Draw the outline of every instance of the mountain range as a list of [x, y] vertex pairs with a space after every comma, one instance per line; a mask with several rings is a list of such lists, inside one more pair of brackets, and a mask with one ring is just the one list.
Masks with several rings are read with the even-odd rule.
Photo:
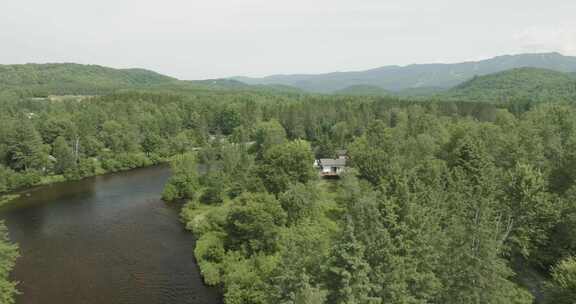
[[309, 92], [324, 93], [332, 93], [355, 86], [371, 86], [394, 92], [413, 91], [436, 92], [454, 87], [477, 76], [487, 75], [517, 68], [528, 67], [547, 69], [560, 72], [571, 73], [576, 72], [576, 57], [564, 56], [558, 53], [543, 53], [539, 54], [525, 54], [500, 56], [485, 60], [448, 64], [416, 64], [404, 66], [388, 66], [362, 71], [319, 74], [274, 75], [261, 78], [239, 77], [230, 78], [249, 84], [272, 84], [293, 86]]
[[128, 89], [169, 92], [194, 93], [220, 91], [233, 93], [238, 91], [300, 94], [317, 92], [351, 96], [401, 96], [498, 102], [514, 100], [544, 101], [551, 100], [576, 101], [576, 57], [564, 56], [557, 53], [500, 56], [486, 60], [453, 64], [421, 64], [402, 67], [396, 66], [383, 67], [362, 72], [349, 72], [312, 75], [296, 75], [274, 76], [262, 78], [240, 78], [197, 80], [181, 80], [144, 69], [116, 69], [102, 66], [65, 63], [11, 65], [0, 65], [0, 93], [15, 93], [21, 96], [78, 95], [102, 95]]
[[10, 91], [23, 96], [72, 95], [100, 95], [112, 93], [121, 90], [131, 89], [179, 92], [192, 92], [221, 90], [244, 91], [263, 91], [279, 93], [304, 93], [299, 88], [280, 85], [249, 85], [232, 79], [188, 80], [181, 80], [152, 71], [143, 69], [117, 69], [95, 65], [87, 65], [72, 63], [53, 63], [41, 64], [29, 63], [31, 64], [0, 65], [0, 93]]

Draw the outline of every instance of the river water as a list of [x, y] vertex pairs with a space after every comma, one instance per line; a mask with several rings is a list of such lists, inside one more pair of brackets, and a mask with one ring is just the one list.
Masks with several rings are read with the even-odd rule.
[[19, 199], [0, 209], [0, 218], [6, 221], [12, 240], [19, 243], [21, 254], [13, 273], [14, 280], [19, 281], [18, 289], [23, 293], [17, 297], [17, 304], [188, 304], [221, 303], [218, 291], [203, 285], [199, 270], [193, 259], [194, 238], [179, 221], [177, 208], [166, 205], [160, 198], [160, 194], [169, 174], [168, 167], [160, 166], [92, 178], [80, 181], [62, 183], [36, 188], [27, 192]]

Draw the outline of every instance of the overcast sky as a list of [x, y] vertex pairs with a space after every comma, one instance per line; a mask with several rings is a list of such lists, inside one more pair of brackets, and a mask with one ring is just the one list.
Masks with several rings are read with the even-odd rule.
[[556, 51], [568, 55], [576, 55], [576, 1], [569, 0], [327, 0], [61, 0], [0, 0], [0, 64], [36, 62], [72, 62], [119, 67], [142, 67], [183, 79], [204, 79], [239, 75], [258, 76], [281, 73], [311, 73], [358, 70], [393, 64], [403, 65], [412, 63], [451, 62], [489, 58], [497, 55], [530, 52]]

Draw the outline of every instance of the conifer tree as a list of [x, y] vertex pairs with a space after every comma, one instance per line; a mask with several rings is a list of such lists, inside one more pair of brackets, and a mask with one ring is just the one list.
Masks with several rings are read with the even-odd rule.
[[450, 241], [447, 253], [443, 262], [444, 267], [443, 271], [445, 288], [440, 301], [444, 303], [470, 303], [474, 304], [503, 303], [531, 303], [531, 296], [526, 292], [519, 289], [514, 283], [509, 280], [514, 274], [503, 257], [505, 252], [503, 244], [506, 236], [502, 214], [498, 212], [498, 202], [496, 198], [498, 194], [498, 176], [497, 171], [486, 157], [486, 153], [481, 143], [471, 137], [464, 137], [455, 152], [455, 165], [448, 190], [450, 195], [452, 216], [448, 228], [448, 234]]
[[348, 219], [342, 237], [335, 244], [330, 255], [326, 272], [326, 281], [329, 288], [328, 303], [343, 304], [357, 304], [380, 303], [379, 299], [373, 296], [373, 287], [369, 279], [369, 273], [370, 269], [368, 264], [364, 259], [364, 254], [365, 248], [356, 238], [353, 224], [351, 219]]

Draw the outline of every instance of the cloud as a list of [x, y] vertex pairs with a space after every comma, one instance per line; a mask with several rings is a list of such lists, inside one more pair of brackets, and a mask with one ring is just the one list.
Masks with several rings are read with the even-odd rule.
[[520, 43], [521, 47], [524, 51], [541, 52], [559, 52], [565, 55], [576, 55], [576, 25], [569, 26], [567, 25], [561, 25], [559, 26], [535, 26], [527, 28], [516, 35], [515, 39]]

